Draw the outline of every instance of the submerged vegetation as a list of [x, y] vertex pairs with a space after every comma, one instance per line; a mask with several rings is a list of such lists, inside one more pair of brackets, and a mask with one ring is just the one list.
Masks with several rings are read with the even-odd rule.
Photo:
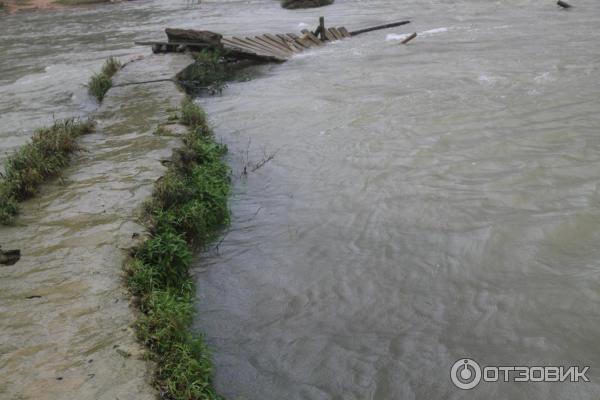
[[207, 92], [212, 95], [222, 92], [229, 74], [223, 54], [219, 51], [211, 50], [206, 50], [192, 54], [196, 61], [180, 73], [178, 78], [186, 83], [191, 90], [198, 92]]
[[88, 85], [88, 93], [93, 96], [100, 102], [102, 101], [105, 95], [112, 86], [112, 77], [122, 66], [119, 60], [114, 57], [109, 57], [105, 62], [100, 72], [93, 75], [90, 79]]
[[0, 177], [0, 223], [7, 224], [12, 223], [19, 210], [18, 202], [31, 197], [35, 194], [40, 184], [49, 178], [58, 174], [69, 162], [71, 154], [80, 149], [76, 141], [79, 136], [89, 133], [93, 130], [93, 123], [89, 121], [79, 121], [71, 119], [63, 121], [57, 121], [51, 127], [38, 129], [32, 136], [31, 142], [23, 146], [6, 160], [4, 173]]
[[227, 200], [229, 189], [229, 170], [222, 159], [227, 147], [216, 142], [202, 109], [188, 99], [182, 103], [179, 115], [180, 122], [189, 128], [184, 138], [184, 147], [174, 153], [173, 160], [164, 177], [156, 183], [152, 197], [145, 205], [144, 216], [151, 234], [150, 238], [136, 250], [132, 261], [127, 267], [127, 282], [132, 293], [137, 297], [141, 313], [136, 325], [139, 338], [151, 351], [153, 359], [157, 362], [156, 384], [162, 394], [162, 398], [180, 400], [199, 399], [220, 399], [212, 386], [212, 365], [209, 352], [201, 337], [193, 336], [189, 331], [193, 314], [194, 284], [189, 272], [193, 250], [206, 245], [219, 229], [229, 223]]

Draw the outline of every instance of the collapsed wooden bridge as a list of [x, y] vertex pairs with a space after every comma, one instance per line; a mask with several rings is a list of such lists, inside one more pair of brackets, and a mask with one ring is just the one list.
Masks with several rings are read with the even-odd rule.
[[197, 51], [208, 49], [224, 51], [227, 55], [241, 59], [252, 59], [261, 61], [280, 62], [286, 61], [295, 54], [300, 53], [310, 48], [323, 46], [325, 43], [352, 37], [361, 34], [377, 30], [391, 28], [407, 24], [411, 21], [401, 21], [353, 31], [349, 31], [344, 27], [338, 27], [326, 28], [324, 18], [320, 16], [319, 25], [314, 32], [305, 29], [301, 31], [299, 35], [293, 33], [279, 34], [266, 34], [250, 37], [242, 37], [238, 36], [226, 37], [213, 32], [176, 29], [166, 29], [168, 42], [135, 42], [139, 45], [151, 45], [154, 53], [170, 52]]

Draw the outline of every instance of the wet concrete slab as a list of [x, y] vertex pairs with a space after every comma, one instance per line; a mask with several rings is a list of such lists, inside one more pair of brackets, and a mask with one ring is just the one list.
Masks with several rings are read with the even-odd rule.
[[[166, 170], [160, 160], [169, 159], [173, 149], [182, 144], [177, 136], [159, 136], [154, 134], [157, 124], [167, 121], [172, 109], [179, 105], [185, 94], [172, 82], [115, 87], [109, 91], [94, 118], [97, 122], [96, 132], [81, 139], [84, 150], [75, 156], [71, 165], [60, 178], [42, 188], [37, 197], [22, 204], [21, 216], [15, 227], [0, 227], [0, 244], [3, 249], [21, 249], [21, 259], [13, 266], [0, 266], [0, 399], [152, 399], [157, 396], [151, 385], [152, 364], [145, 360], [143, 348], [137, 343], [132, 327], [136, 311], [123, 284], [123, 266], [130, 248], [144, 236], [144, 229], [138, 220], [142, 204], [151, 193], [154, 183]], [[190, 56], [179, 54], [149, 56], [126, 65], [114, 78], [115, 84], [171, 78], [192, 62]]]

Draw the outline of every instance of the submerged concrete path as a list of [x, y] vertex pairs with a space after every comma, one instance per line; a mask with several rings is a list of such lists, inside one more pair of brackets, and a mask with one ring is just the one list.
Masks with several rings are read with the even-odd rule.
[[[178, 106], [184, 95], [171, 81], [150, 84], [116, 87], [110, 90], [95, 117], [97, 124], [96, 132], [83, 138], [81, 143], [85, 150], [74, 157], [72, 165], [66, 170], [61, 181], [43, 187], [38, 197], [23, 204], [21, 217], [16, 227], [0, 227], [0, 244], [5, 249], [21, 249], [22, 258], [13, 266], [0, 266], [0, 398], [4, 400], [23, 399], [152, 399], [157, 396], [150, 383], [152, 365], [143, 360], [143, 350], [136, 342], [132, 328], [135, 312], [123, 283], [122, 267], [128, 251], [144, 233], [144, 228], [135, 221], [142, 202], [150, 195], [154, 182], [166, 171], [160, 160], [169, 158], [173, 149], [181, 144], [179, 138], [153, 135], [157, 123], [167, 121], [169, 109]], [[130, 63], [114, 77], [115, 84], [171, 78], [192, 62], [190, 56], [179, 54], [152, 56]]]

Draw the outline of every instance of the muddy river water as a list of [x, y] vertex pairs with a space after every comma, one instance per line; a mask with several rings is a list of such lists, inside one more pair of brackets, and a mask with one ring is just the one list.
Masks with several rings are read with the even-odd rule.
[[[106, 7], [0, 17], [0, 149], [7, 150], [22, 143], [33, 128], [58, 117], [87, 114], [95, 109], [82, 86], [107, 55], [130, 56], [148, 51], [132, 45], [133, 40], [159, 38], [164, 26], [201, 27], [225, 33], [295, 32], [324, 13], [329, 24], [353, 29], [408, 17], [414, 22], [408, 26], [367, 34], [303, 54], [282, 65], [263, 66], [252, 70], [253, 79], [229, 85], [221, 96], [200, 99], [222, 140], [229, 146], [234, 188], [231, 200], [232, 224], [221, 243], [197, 258], [198, 311], [195, 329], [205, 334], [214, 352], [217, 386], [229, 399], [597, 399], [600, 395], [600, 196], [598, 180], [600, 173], [600, 8], [593, 0], [578, 0], [574, 9], [563, 11], [549, 1], [444, 1], [340, 0], [324, 10], [283, 11], [274, 0], [256, 1], [203, 1], [199, 4], [176, 1], [141, 1]], [[589, 366], [588, 383], [483, 383], [468, 393], [451, 385], [451, 364], [465, 356], [485, 366]], [[409, 46], [401, 46], [398, 40], [411, 31], [420, 34]], [[273, 159], [245, 177], [241, 172], [271, 155]]]

